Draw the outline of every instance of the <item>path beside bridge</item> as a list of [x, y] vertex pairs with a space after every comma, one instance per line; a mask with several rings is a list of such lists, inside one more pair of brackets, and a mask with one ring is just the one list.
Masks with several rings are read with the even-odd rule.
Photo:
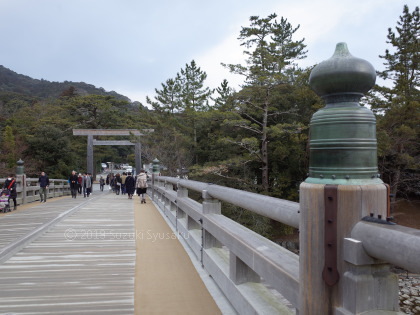
[[67, 314], [195, 314], [207, 310], [208, 314], [220, 313], [219, 309], [204, 285], [184, 250], [156, 208], [149, 202], [142, 206], [137, 198], [130, 200], [126, 197], [96, 190], [91, 197], [73, 199], [69, 197], [51, 199], [44, 203], [38, 203], [24, 207], [15, 212], [0, 216], [0, 313], [38, 314], [42, 313]]

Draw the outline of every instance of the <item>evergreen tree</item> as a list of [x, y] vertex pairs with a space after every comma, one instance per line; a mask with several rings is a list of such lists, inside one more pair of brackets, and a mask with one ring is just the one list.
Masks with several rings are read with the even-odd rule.
[[1, 160], [6, 163], [7, 168], [11, 168], [15, 165], [16, 161], [16, 147], [15, 138], [13, 134], [13, 130], [11, 126], [6, 126], [3, 133], [2, 149], [1, 151], [2, 155]]
[[219, 87], [216, 88], [215, 91], [217, 93], [217, 97], [215, 98], [211, 98], [214, 102], [213, 110], [214, 109], [218, 109], [224, 111], [233, 109], [234, 104], [232, 96], [233, 96], [234, 91], [229, 85], [228, 80], [224, 79]]
[[79, 128], [95, 129], [108, 128], [121, 128], [126, 124], [126, 120], [129, 116], [128, 114], [129, 102], [118, 100], [111, 96], [89, 95], [87, 96], [83, 96], [70, 98], [68, 102], [63, 103], [65, 109], [73, 121], [75, 121], [79, 124]]
[[204, 82], [207, 78], [207, 74], [199, 68], [193, 59], [190, 64], [186, 64], [185, 69], [181, 69], [177, 75], [177, 79], [180, 83], [181, 87], [181, 100], [182, 102], [184, 123], [190, 128], [193, 140], [193, 145], [194, 159], [197, 164], [198, 158], [196, 152], [198, 140], [197, 137], [197, 113], [208, 110], [208, 101], [213, 91], [208, 87], [204, 87]]
[[385, 70], [378, 72], [379, 76], [385, 80], [387, 86], [376, 86], [373, 92], [374, 96], [371, 101], [372, 109], [378, 113], [378, 143], [379, 167], [385, 181], [391, 185], [391, 191], [395, 199], [397, 195], [409, 194], [420, 190], [420, 177], [418, 171], [420, 167], [420, 149], [418, 143], [420, 132], [419, 122], [420, 116], [419, 68], [420, 54], [420, 31], [419, 6], [410, 14], [409, 7], [405, 5], [396, 27], [388, 29], [387, 43], [393, 47], [386, 50], [384, 55], [379, 57], [385, 60]]
[[298, 110], [290, 101], [287, 96], [293, 92], [292, 84], [297, 67], [295, 61], [306, 57], [304, 39], [296, 41], [292, 37], [299, 27], [294, 28], [283, 16], [278, 22], [276, 14], [272, 14], [265, 18], [261, 18], [257, 16], [250, 16], [250, 27], [242, 27], [239, 38], [246, 49], [244, 52], [248, 57], [246, 65], [224, 65], [229, 68], [231, 72], [245, 76], [245, 84], [240, 92], [236, 94], [238, 118], [230, 123], [237, 127], [247, 130], [251, 135], [235, 141], [261, 163], [261, 174], [260, 181], [264, 191], [269, 191], [269, 152], [268, 148], [270, 129], [270, 125], [276, 124], [283, 116], [294, 113]]
[[181, 107], [181, 86], [178, 77], [174, 79], [168, 79], [165, 84], [161, 82], [162, 90], [155, 89], [156, 94], [155, 99], [157, 101], [152, 101], [148, 96], [145, 101], [152, 106], [155, 110], [159, 111], [168, 112], [172, 114], [178, 111]]
[[197, 66], [195, 61], [193, 59], [190, 64], [186, 64], [184, 69], [180, 69], [180, 74], [177, 74], [177, 80], [180, 82], [182, 91], [181, 90], [182, 105], [185, 111], [194, 112], [208, 110], [208, 100], [211, 94], [212, 94], [212, 90], [208, 87], [204, 87], [204, 81], [206, 80], [207, 76], [206, 72], [202, 71], [200, 67]]
[[35, 130], [34, 135], [29, 136], [27, 140], [28, 146], [26, 153], [29, 156], [37, 163], [38, 171], [41, 170], [45, 171], [52, 178], [64, 178], [68, 175], [69, 169], [68, 169], [72, 162], [72, 157], [74, 157], [74, 153], [70, 144], [69, 138], [66, 133], [54, 126], [38, 125]]

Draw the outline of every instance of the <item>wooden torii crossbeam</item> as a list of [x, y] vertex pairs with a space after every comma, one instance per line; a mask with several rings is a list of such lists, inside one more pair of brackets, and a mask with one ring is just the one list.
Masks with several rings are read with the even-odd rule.
[[[141, 144], [139, 140], [135, 143], [125, 140], [120, 141], [116, 140], [103, 141], [97, 140], [92, 137], [97, 136], [128, 136], [132, 135], [136, 136], [140, 136], [145, 135], [136, 129], [73, 129], [73, 135], [78, 136], [88, 136], [87, 147], [87, 172], [93, 174], [93, 145], [135, 145], [135, 160], [136, 172], [139, 173], [141, 166]], [[146, 130], [146, 132], [153, 132], [153, 130], [151, 129]]]
[[139, 130], [135, 129], [73, 129], [73, 135], [88, 136], [92, 135], [93, 137], [94, 135], [101, 136], [127, 136], [131, 135], [140, 136], [144, 135]]
[[125, 140], [104, 140], [104, 141], [93, 139], [93, 145], [99, 145], [112, 146], [117, 145], [130, 146], [134, 146], [135, 144], [135, 143]]

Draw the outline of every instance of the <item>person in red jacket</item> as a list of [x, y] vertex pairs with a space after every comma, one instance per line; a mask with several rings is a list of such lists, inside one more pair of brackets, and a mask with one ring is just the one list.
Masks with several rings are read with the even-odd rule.
[[9, 198], [9, 205], [10, 203], [10, 199], [12, 199], [14, 203], [14, 210], [18, 209], [17, 208], [17, 204], [16, 200], [17, 196], [16, 185], [16, 179], [15, 181], [14, 175], [11, 174], [5, 181], [3, 189], [8, 189], [10, 193]]

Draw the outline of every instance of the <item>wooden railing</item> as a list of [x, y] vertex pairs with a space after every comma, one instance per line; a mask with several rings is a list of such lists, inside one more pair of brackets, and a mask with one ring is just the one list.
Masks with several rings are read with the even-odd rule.
[[[31, 202], [40, 201], [39, 188], [38, 178], [28, 178], [24, 175], [18, 175], [16, 178], [16, 186], [17, 196], [16, 200], [18, 205], [26, 204]], [[68, 180], [62, 179], [49, 179], [50, 183], [49, 187], [47, 189], [47, 198], [53, 198], [63, 196], [70, 195], [70, 188]], [[3, 187], [5, 182], [6, 178], [0, 178], [0, 187]]]
[[[210, 184], [176, 178], [155, 176], [150, 194], [160, 209], [173, 225], [180, 237], [184, 239], [204, 268], [211, 276], [239, 314], [284, 314], [298, 312], [302, 302], [302, 282], [298, 280], [304, 273], [299, 267], [299, 256], [235, 222], [221, 214], [221, 201], [252, 211], [296, 228], [302, 227], [299, 203], [292, 202], [248, 192]], [[364, 305], [374, 299], [369, 296], [358, 297], [362, 305], [358, 309], [373, 308], [383, 309], [389, 304], [398, 309], [398, 283], [395, 287], [395, 277], [387, 278], [387, 268], [383, 269], [384, 261], [397, 265], [413, 272], [420, 273], [420, 231], [396, 225], [388, 225], [371, 222], [361, 221], [355, 225], [350, 238], [346, 238], [339, 241], [343, 248], [345, 263], [361, 270], [363, 274], [367, 272], [378, 273], [378, 267], [381, 274], [380, 279], [367, 282], [348, 281], [342, 274], [343, 292], [342, 305], [335, 305], [336, 314], [357, 314], [347, 310], [358, 307], [348, 304], [353, 303], [355, 292], [366, 292], [372, 284], [384, 287], [374, 289], [381, 295], [380, 299], [389, 300], [384, 307], [380, 305]], [[201, 192], [204, 202], [200, 203], [188, 197], [188, 190]], [[309, 259], [319, 260], [323, 258], [315, 249]], [[322, 280], [322, 274], [310, 276]], [[287, 301], [279, 297], [279, 292]], [[361, 285], [367, 287], [361, 291]]]

